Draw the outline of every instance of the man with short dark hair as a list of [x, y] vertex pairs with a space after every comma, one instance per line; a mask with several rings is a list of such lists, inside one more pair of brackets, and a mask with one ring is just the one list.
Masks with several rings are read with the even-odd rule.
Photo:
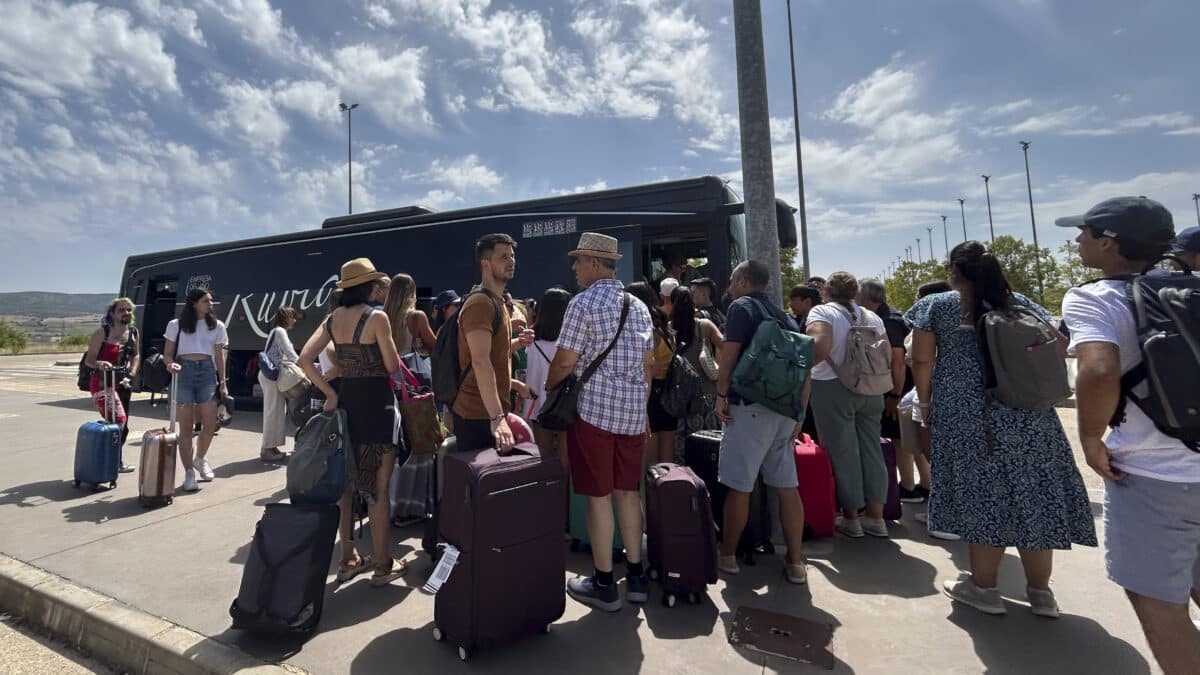
[[815, 288], [819, 291], [823, 303], [825, 293], [826, 279], [818, 276], [811, 276], [804, 283]]
[[1170, 252], [1189, 266], [1194, 274], [1200, 274], [1200, 226], [1185, 229], [1177, 235]]
[[[739, 574], [735, 549], [748, 520], [750, 499], [757, 477], [761, 475], [765, 485], [774, 488], [778, 494], [781, 524], [787, 544], [785, 575], [790, 583], [803, 584], [808, 580], [802, 550], [804, 511], [797, 489], [798, 485], [793, 445], [801, 430], [797, 422], [756, 402], [744, 399], [731, 389], [732, 373], [761, 323], [776, 320], [787, 330], [799, 333], [799, 326], [769, 299], [765, 292], [769, 282], [769, 269], [759, 261], [747, 261], [738, 265], [732, 273], [729, 287], [734, 299], [730, 306], [724, 342], [718, 355], [719, 368], [716, 413], [724, 424], [718, 462], [718, 480], [729, 489], [724, 505], [722, 538], [717, 568], [728, 574]], [[805, 380], [802, 398], [807, 403], [811, 378]]]
[[[1200, 673], [1200, 633], [1189, 617], [1188, 600], [1200, 603], [1200, 459], [1182, 440], [1164, 434], [1122, 388], [1123, 376], [1144, 365], [1138, 328], [1127, 294], [1127, 280], [1112, 278], [1144, 273], [1168, 249], [1174, 235], [1173, 216], [1161, 204], [1143, 197], [1122, 197], [1101, 202], [1082, 216], [1057, 219], [1058, 226], [1078, 228], [1079, 254], [1085, 266], [1102, 270], [1105, 279], [1068, 290], [1061, 311], [1070, 330], [1070, 350], [1076, 356], [1078, 367], [1076, 386], [1078, 433], [1088, 465], [1105, 479], [1105, 557], [1108, 576], [1126, 590], [1152, 651], [1165, 673]], [[1139, 383], [1128, 392], [1133, 396], [1149, 396], [1146, 382]], [[1118, 418], [1118, 408], [1124, 403], [1124, 416]]]
[[718, 290], [715, 281], [706, 277], [701, 277], [690, 283], [689, 288], [696, 311], [697, 318], [707, 319], [715, 324], [722, 333], [725, 329], [726, 317], [714, 303], [717, 298]]
[[[587, 526], [590, 542], [612, 542], [614, 537], [613, 501], [623, 541], [627, 543], [626, 599], [641, 604], [648, 599], [648, 579], [641, 560], [643, 524], [639, 492], [643, 454], [648, 434], [647, 402], [654, 366], [654, 335], [650, 312], [643, 303], [632, 298], [615, 275], [619, 258], [617, 239], [596, 233], [582, 233], [578, 247], [570, 252], [578, 285], [585, 290], [569, 301], [546, 383], [546, 392], [554, 391], [573, 371], [578, 377], [612, 345], [580, 392], [576, 419], [568, 433], [569, 465], [575, 492], [586, 497]], [[593, 545], [592, 554], [595, 571], [592, 576], [573, 579], [567, 583], [567, 593], [579, 602], [613, 613], [622, 607], [615, 583], [611, 546]]]
[[789, 307], [793, 318], [802, 331], [805, 329], [808, 312], [822, 302], [821, 293], [816, 287], [806, 284], [800, 284], [793, 287], [789, 294]]

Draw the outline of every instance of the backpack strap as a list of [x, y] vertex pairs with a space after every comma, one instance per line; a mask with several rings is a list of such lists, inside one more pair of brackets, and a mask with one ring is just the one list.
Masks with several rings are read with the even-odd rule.
[[627, 292], [622, 292], [623, 299], [618, 328], [613, 338], [603, 352], [600, 353], [586, 368], [579, 381], [580, 387], [584, 384], [591, 378], [618, 341], [625, 325], [630, 306], [630, 296]]

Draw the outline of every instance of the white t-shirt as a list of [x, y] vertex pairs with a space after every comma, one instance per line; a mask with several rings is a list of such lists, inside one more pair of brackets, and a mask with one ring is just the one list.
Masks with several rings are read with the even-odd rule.
[[[806, 326], [810, 326], [817, 321], [828, 323], [832, 328], [832, 347], [829, 360], [821, 362], [812, 371], [812, 377], [817, 380], [835, 380], [838, 376], [831, 362], [841, 365], [845, 358], [845, 342], [851, 326], [847, 307], [834, 303], [827, 303], [814, 307], [809, 313], [806, 320]], [[859, 322], [874, 328], [879, 336], [887, 335], [882, 319], [872, 311], [860, 307], [855, 304], [854, 308], [859, 317]]]
[[527, 358], [526, 383], [537, 402], [534, 408], [534, 413], [529, 417], [531, 422], [537, 419], [537, 412], [545, 398], [545, 386], [548, 376], [550, 361], [552, 361], [557, 351], [557, 341], [536, 340], [533, 346], [526, 350]]
[[[1074, 355], [1077, 345], [1092, 342], [1103, 342], [1115, 345], [1119, 348], [1121, 372], [1125, 373], [1142, 361], [1133, 314], [1128, 305], [1124, 283], [1117, 281], [1101, 281], [1068, 291], [1063, 302], [1063, 316], [1070, 333], [1069, 353]], [[1125, 422], [1110, 431], [1105, 441], [1111, 451], [1112, 465], [1127, 473], [1170, 482], [1200, 482], [1200, 454], [1194, 453], [1179, 441], [1159, 432], [1150, 419], [1132, 401], [1126, 401]], [[1134, 389], [1135, 394], [1147, 395], [1147, 386], [1144, 382]]]
[[164, 338], [176, 343], [175, 356], [194, 354], [214, 355], [214, 346], [228, 344], [228, 339], [225, 324], [218, 320], [216, 329], [210, 329], [205, 321], [201, 320], [197, 322], [195, 333], [180, 332], [179, 319], [174, 319], [169, 322], [164, 334]]

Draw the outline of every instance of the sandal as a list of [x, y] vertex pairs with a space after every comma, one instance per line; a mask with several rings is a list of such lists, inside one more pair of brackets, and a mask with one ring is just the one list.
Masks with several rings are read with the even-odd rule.
[[375, 570], [370, 583], [372, 587], [380, 587], [385, 586], [391, 582], [404, 576], [408, 570], [408, 564], [405, 560], [389, 559], [379, 564], [373, 566]]
[[354, 558], [340, 563], [336, 576], [337, 581], [340, 583], [348, 582], [358, 575], [368, 570], [371, 566], [369, 560], [356, 554]]

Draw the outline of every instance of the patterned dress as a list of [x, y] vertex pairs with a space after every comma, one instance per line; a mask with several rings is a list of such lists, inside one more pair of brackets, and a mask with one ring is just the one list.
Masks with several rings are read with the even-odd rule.
[[675, 447], [675, 462], [684, 464], [686, 438], [692, 433], [704, 430], [720, 430], [722, 426], [715, 413], [717, 383], [706, 376], [700, 361], [704, 338], [701, 326], [697, 321], [692, 339], [688, 341], [680, 353], [692, 366], [701, 377], [702, 396], [704, 397], [704, 405], [702, 413], [684, 418], [678, 429]]
[[[932, 385], [932, 491], [928, 508], [930, 529], [956, 533], [969, 543], [1034, 550], [1070, 548], [1072, 544], [1095, 546], [1097, 542], [1090, 502], [1056, 411], [1032, 412], [1012, 409], [995, 402], [985, 403], [982, 362], [974, 328], [962, 325], [959, 293], [955, 291], [927, 296], [904, 315], [916, 328], [936, 334], [937, 352]], [[1020, 294], [1014, 294], [1016, 302], [1027, 305], [1049, 321], [1049, 313]], [[985, 420], [992, 427], [990, 448]]]

